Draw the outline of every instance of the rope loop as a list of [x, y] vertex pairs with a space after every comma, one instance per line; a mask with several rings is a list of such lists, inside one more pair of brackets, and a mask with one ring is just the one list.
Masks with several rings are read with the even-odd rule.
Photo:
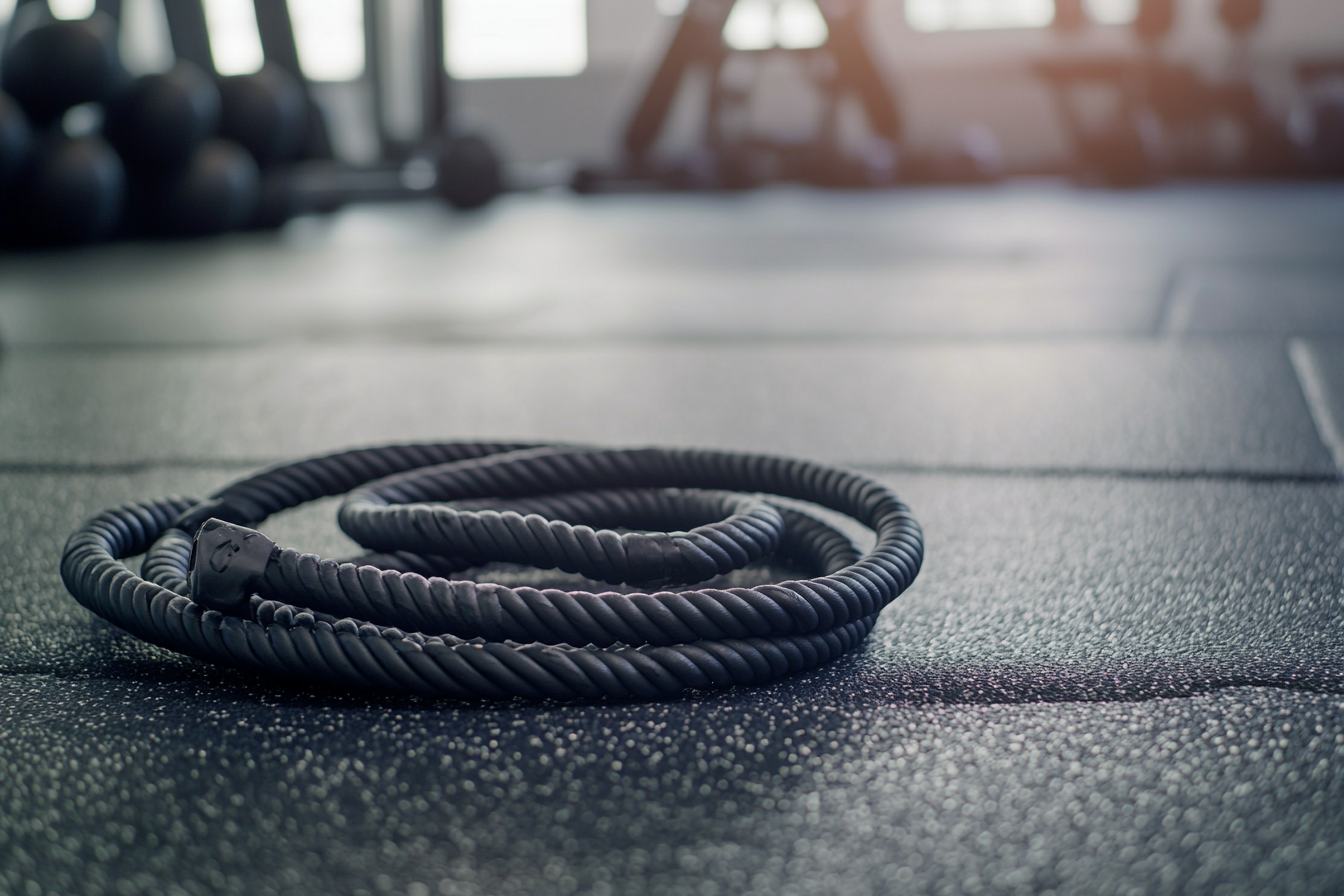
[[[863, 641], [882, 609], [912, 584], [922, 561], [922, 532], [908, 509], [885, 485], [859, 474], [802, 460], [691, 449], [624, 449], [484, 443], [441, 443], [361, 449], [278, 466], [229, 486], [203, 502], [174, 497], [114, 508], [96, 516], [69, 538], [61, 574], [72, 596], [93, 612], [148, 642], [215, 663], [343, 686], [437, 697], [654, 699], [689, 689], [753, 685], [824, 664]], [[252, 528], [280, 509], [347, 493], [337, 517], [343, 530], [372, 553], [342, 563], [279, 547]], [[489, 563], [518, 564], [582, 576], [622, 589], [590, 591], [503, 585], [460, 575]], [[876, 542], [864, 555], [833, 525], [797, 507], [801, 501], [844, 514], [874, 531]], [[735, 571], [762, 561], [798, 569], [811, 578], [734, 588]], [[121, 561], [144, 553], [139, 576]]]

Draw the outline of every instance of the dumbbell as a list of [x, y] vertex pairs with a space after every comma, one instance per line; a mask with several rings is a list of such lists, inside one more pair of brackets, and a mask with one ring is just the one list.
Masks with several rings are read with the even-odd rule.
[[435, 177], [432, 186], [408, 183], [403, 166], [393, 165], [353, 168], [324, 160], [307, 161], [262, 171], [261, 197], [252, 226], [260, 228], [276, 228], [298, 214], [327, 213], [353, 203], [420, 200], [436, 196], [462, 211], [479, 209], [504, 190], [501, 160], [488, 140], [478, 135], [469, 134], [446, 140], [435, 162]]

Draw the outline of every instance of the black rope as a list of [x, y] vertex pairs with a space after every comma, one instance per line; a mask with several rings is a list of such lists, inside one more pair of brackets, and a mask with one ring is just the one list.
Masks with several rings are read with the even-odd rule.
[[[280, 466], [229, 486], [206, 501], [172, 498], [113, 508], [91, 519], [68, 540], [60, 570], [70, 594], [95, 613], [146, 641], [215, 663], [341, 685], [431, 696], [656, 698], [688, 689], [758, 684], [828, 662], [861, 642], [884, 607], [912, 583], [922, 560], [922, 532], [907, 507], [885, 486], [859, 474], [804, 461], [726, 452], [666, 449], [619, 450], [502, 444], [447, 443], [362, 449]], [[271, 514], [317, 498], [348, 493], [338, 518], [345, 532], [375, 554], [342, 563], [282, 548], [251, 528]], [[492, 561], [559, 570], [638, 589], [628, 593], [509, 587], [454, 576]], [[749, 587], [666, 590], [665, 585], [703, 582], [763, 559], [791, 564], [814, 577]], [[863, 556], [848, 538], [824, 521], [765, 498], [771, 495], [815, 504], [847, 515], [876, 532], [876, 545]], [[139, 576], [121, 561], [145, 553]]]

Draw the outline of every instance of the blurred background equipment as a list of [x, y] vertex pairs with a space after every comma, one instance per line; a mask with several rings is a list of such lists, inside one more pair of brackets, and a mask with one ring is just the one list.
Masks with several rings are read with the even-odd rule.
[[[333, 156], [327, 120], [301, 64], [289, 4], [283, 0], [96, 0], [18, 0], [11, 12], [0, 71], [0, 220], [6, 240], [20, 244], [79, 243], [120, 234], [162, 237], [208, 235], [252, 226], [275, 227], [297, 213], [330, 210], [351, 201], [424, 198], [438, 182], [442, 198], [461, 208], [480, 208], [504, 188], [501, 167], [492, 145], [482, 137], [449, 131], [441, 0], [387, 0], [381, 6], [415, 7], [416, 23], [401, 36], [423, 45], [413, 55], [423, 109], [416, 128], [382, 136], [379, 155], [364, 165], [341, 164]], [[123, 46], [154, 67], [133, 77], [121, 58]], [[408, 52], [406, 45], [369, 41], [371, 59]], [[147, 17], [160, 27], [162, 48], [142, 46]]]
[[[45, 20], [29, 15], [30, 28], [18, 24], [10, 33], [11, 42], [4, 55], [0, 76], [6, 91], [22, 106], [33, 121], [44, 124], [59, 118], [77, 104], [105, 102], [116, 93], [125, 77], [117, 51], [117, 22], [105, 12], [95, 12], [86, 19], [74, 21]], [[36, 6], [31, 12], [45, 11]]]
[[[1163, 50], [1177, 24], [1177, 0], [1137, 0], [1131, 27], [1139, 52], [1120, 54], [1074, 53], [1037, 60], [1034, 70], [1050, 85], [1074, 146], [1074, 176], [1115, 186], [1137, 186], [1170, 174], [1287, 175], [1301, 172], [1300, 158], [1289, 136], [1287, 119], [1269, 107], [1256, 86], [1249, 61], [1248, 40], [1264, 19], [1264, 0], [1220, 0], [1215, 12], [1231, 43], [1228, 63], [1219, 77], [1206, 77], [1190, 62], [1170, 60]], [[1078, 93], [1095, 86], [1110, 90], [1114, 97], [1113, 111], [1098, 124], [1086, 122], [1078, 104]], [[1055, 24], [1072, 41], [1088, 26], [1079, 0], [1068, 0], [1074, 12], [1061, 16], [1058, 11], [1067, 0], [1058, 0]], [[1219, 128], [1229, 128], [1236, 145], [1225, 151], [1218, 144]]]
[[[25, 243], [96, 239], [114, 235], [202, 235], [240, 227], [275, 227], [297, 214], [328, 211], [350, 202], [439, 198], [460, 209], [480, 208], [503, 190], [571, 185], [581, 192], [642, 189], [732, 190], [782, 181], [851, 188], [930, 183], [983, 183], [1015, 175], [1064, 175], [1091, 186], [1136, 187], [1172, 177], [1332, 177], [1344, 174], [1344, 9], [1334, 0], [0, 0], [0, 84], [12, 99], [0, 104], [0, 216], [7, 239]], [[510, 148], [506, 166], [492, 137]]]
[[[661, 61], [624, 132], [622, 166], [614, 173], [617, 179], [649, 179], [676, 187], [740, 188], [769, 181], [796, 180], [835, 186], [860, 186], [890, 183], [895, 177], [895, 150], [901, 139], [901, 118], [893, 89], [874, 62], [863, 32], [864, 4], [854, 0], [837, 0], [818, 6], [810, 0], [691, 0]], [[800, 133], [772, 134], [752, 126], [752, 94], [767, 80], [802, 75], [794, 90], [814, 93], [816, 109]], [[708, 84], [699, 142], [679, 158], [659, 159], [654, 151], [683, 85], [696, 76]], [[847, 98], [855, 99], [863, 116], [860, 135], [846, 134], [842, 116]], [[598, 172], [584, 171], [575, 182], [580, 190], [601, 189], [605, 178]]]

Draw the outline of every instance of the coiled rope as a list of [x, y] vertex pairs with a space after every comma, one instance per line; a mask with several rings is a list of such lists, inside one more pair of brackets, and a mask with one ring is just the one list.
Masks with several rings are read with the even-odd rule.
[[[87, 609], [142, 639], [214, 663], [338, 685], [438, 697], [658, 698], [687, 689], [753, 685], [828, 662], [861, 642], [883, 608], [911, 584], [922, 562], [922, 535], [908, 508], [885, 486], [860, 474], [799, 460], [715, 451], [658, 449], [623, 450], [506, 444], [446, 443], [361, 449], [280, 466], [227, 487], [208, 500], [168, 498], [106, 510], [81, 527], [66, 544], [61, 569], [66, 588]], [[351, 563], [280, 548], [252, 528], [271, 514], [318, 498], [346, 493], [338, 518], [345, 532], [374, 553]], [[558, 570], [644, 590], [600, 593], [516, 587], [448, 577], [473, 567], [500, 561]], [[766, 558], [804, 568], [813, 578], [744, 587], [665, 590], [664, 585], [699, 583]], [[847, 515], [876, 532], [876, 545], [862, 557], [850, 539], [825, 522], [762, 495], [809, 502]], [[121, 561], [145, 553], [139, 576]]]

